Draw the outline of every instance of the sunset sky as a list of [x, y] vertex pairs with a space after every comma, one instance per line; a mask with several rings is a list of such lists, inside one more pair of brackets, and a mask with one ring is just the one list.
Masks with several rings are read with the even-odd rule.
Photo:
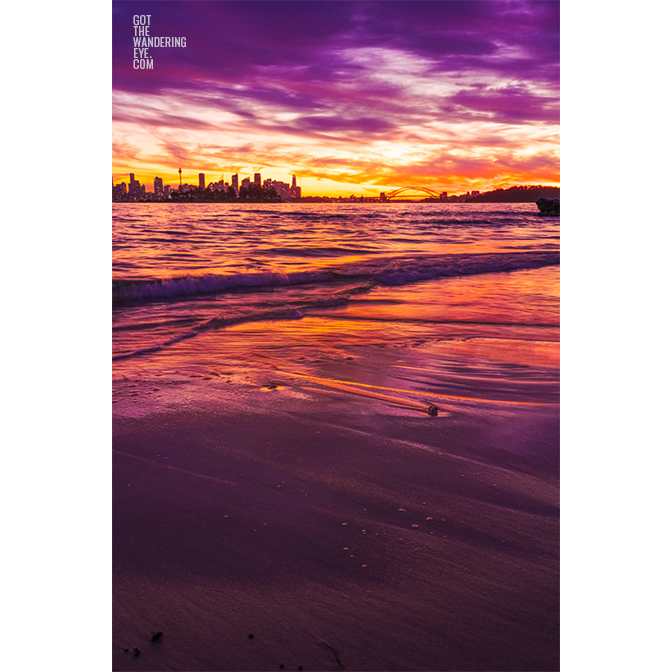
[[[559, 2], [539, 0], [375, 2], [305, 1], [176, 1], [159, 2], [113, 2], [113, 180], [127, 182], [131, 172], [152, 191], [155, 175], [174, 186], [179, 180], [177, 170], [181, 165], [183, 182], [198, 184], [198, 172], [205, 172], [207, 183], [239, 172], [241, 179], [260, 171], [263, 177], [290, 182], [294, 173], [305, 195], [370, 195], [410, 184], [456, 193], [525, 184], [559, 184]], [[150, 37], [186, 37], [186, 48], [148, 48], [154, 69], [133, 69], [133, 15], [150, 15]]]

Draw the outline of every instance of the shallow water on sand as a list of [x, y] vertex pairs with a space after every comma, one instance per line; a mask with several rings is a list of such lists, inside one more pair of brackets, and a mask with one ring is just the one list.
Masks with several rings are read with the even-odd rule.
[[[406, 396], [425, 390], [427, 402], [437, 405], [441, 394], [488, 399], [557, 402], [559, 391], [559, 267], [554, 266], [538, 269], [430, 280], [397, 287], [378, 287], [349, 300], [345, 305], [315, 309], [310, 315], [288, 319], [242, 322], [204, 331], [143, 355], [115, 360], [114, 411], [132, 412], [128, 406], [143, 400], [147, 409], [162, 405], [167, 385], [174, 391], [177, 378], [198, 386], [199, 395], [207, 397], [225, 381], [254, 389], [282, 385], [285, 395], [304, 384], [302, 377], [328, 378], [392, 388]], [[118, 347], [134, 350], [137, 331], [130, 329], [116, 333]], [[390, 360], [373, 372], [368, 364], [373, 350]], [[146, 312], [165, 308], [153, 306], [130, 307], [126, 311]], [[141, 396], [128, 386], [141, 384], [150, 390]], [[170, 339], [175, 324], [169, 323], [160, 338]], [[399, 373], [392, 384], [388, 379], [392, 369]]]
[[[257, 324], [272, 340], [278, 328], [277, 348], [302, 348], [306, 337], [315, 348], [317, 324], [324, 326], [325, 343], [340, 339], [344, 345], [386, 343], [409, 346], [419, 339], [530, 335], [543, 340], [556, 339], [559, 322], [558, 277], [558, 219], [538, 217], [534, 204], [498, 204], [278, 205], [261, 207], [220, 205], [114, 204], [113, 347], [116, 369], [124, 375], [134, 367], [120, 361], [133, 358], [141, 368], [152, 359], [171, 367], [182, 352], [191, 363], [208, 360], [212, 339], [205, 336], [214, 331], [231, 332], [238, 324]], [[237, 351], [236, 339], [219, 338], [217, 354]], [[333, 320], [338, 320], [338, 334], [334, 336]]]

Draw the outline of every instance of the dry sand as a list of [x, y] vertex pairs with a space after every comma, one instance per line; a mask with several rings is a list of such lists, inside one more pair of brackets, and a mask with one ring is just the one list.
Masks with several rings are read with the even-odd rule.
[[[113, 666], [115, 670], [279, 670], [340, 670], [448, 670], [559, 670], [559, 500], [558, 407], [449, 400], [436, 418], [374, 397], [364, 397], [314, 382], [293, 390], [290, 384], [271, 390], [224, 386], [215, 403], [166, 406], [145, 413], [119, 414], [114, 423], [114, 549]], [[156, 630], [164, 633], [159, 642], [149, 642]]]

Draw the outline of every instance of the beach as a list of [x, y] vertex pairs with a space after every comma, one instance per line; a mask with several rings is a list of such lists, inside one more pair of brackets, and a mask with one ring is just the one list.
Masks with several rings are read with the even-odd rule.
[[[117, 670], [559, 670], [559, 326], [557, 222], [539, 222], [527, 207], [487, 205], [475, 209], [398, 208], [378, 239], [360, 225], [362, 216], [388, 216], [374, 209], [303, 209], [295, 234], [316, 229], [314, 240], [324, 241], [329, 226], [358, 239], [356, 252], [309, 240], [264, 252], [273, 218], [285, 215], [278, 239], [292, 239], [286, 205], [254, 215], [261, 224], [244, 249], [204, 269], [203, 259], [217, 256], [203, 250], [193, 269], [161, 262], [161, 283], [155, 268], [129, 271], [127, 256], [116, 271], [113, 410], [113, 669]], [[433, 232], [402, 258], [404, 227]], [[192, 207], [187, 216], [220, 221], [228, 214]], [[155, 217], [141, 206], [125, 206], [117, 218]], [[164, 230], [175, 229], [186, 213], [172, 212]], [[253, 215], [230, 211], [231, 221]]]

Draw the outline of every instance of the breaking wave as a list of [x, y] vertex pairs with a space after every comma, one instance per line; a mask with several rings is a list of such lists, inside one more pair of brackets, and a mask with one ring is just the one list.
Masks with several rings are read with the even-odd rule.
[[281, 271], [222, 274], [189, 275], [177, 278], [148, 280], [121, 280], [113, 282], [113, 305], [119, 306], [148, 301], [160, 301], [233, 291], [312, 284], [322, 284], [341, 279], [362, 278], [372, 283], [391, 286], [402, 285], [429, 279], [537, 268], [561, 263], [558, 251], [534, 251], [484, 254], [457, 254], [438, 256], [379, 258], [360, 263], [348, 264], [328, 270], [318, 270], [285, 273]]

